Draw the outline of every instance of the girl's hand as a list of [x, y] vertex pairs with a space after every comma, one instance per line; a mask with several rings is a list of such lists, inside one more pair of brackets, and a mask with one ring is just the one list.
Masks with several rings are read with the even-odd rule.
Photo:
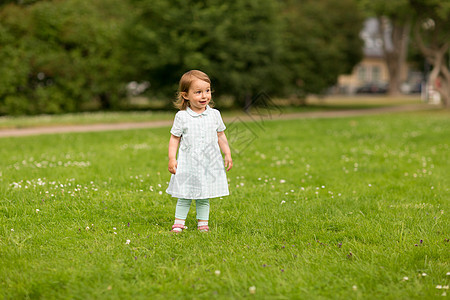
[[168, 169], [170, 173], [175, 174], [176, 174], [177, 164], [177, 160], [175, 159], [171, 159], [170, 161], [169, 159]]
[[227, 168], [226, 171], [228, 171], [232, 168], [233, 164], [233, 162], [231, 156], [232, 155], [225, 155], [225, 167]]

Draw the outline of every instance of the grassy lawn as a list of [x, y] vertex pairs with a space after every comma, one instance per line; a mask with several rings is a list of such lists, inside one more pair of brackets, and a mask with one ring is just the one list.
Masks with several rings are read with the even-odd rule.
[[[0, 129], [24, 128], [48, 126], [82, 125], [108, 123], [144, 122], [162, 120], [172, 120], [174, 115], [175, 111], [131, 111], [129, 112], [94, 112], [53, 115], [25, 116], [13, 117], [4, 116], [0, 118]], [[282, 106], [284, 112], [289, 113], [338, 110], [361, 109], [395, 106], [410, 104], [419, 104], [421, 101], [419, 96], [405, 96], [397, 98], [391, 98], [383, 96], [355, 96], [353, 97], [339, 97], [311, 98], [307, 100], [308, 106], [292, 106], [287, 99], [272, 99], [273, 104]], [[221, 109], [224, 117], [242, 116], [246, 115], [242, 111]]]
[[197, 233], [194, 203], [188, 218], [186, 231], [178, 235], [169, 233], [177, 200], [164, 193], [170, 177], [167, 168], [168, 128], [110, 132], [51, 135], [1, 139], [0, 158], [0, 298], [127, 299], [223, 299], [238, 298], [261, 299], [431, 299], [450, 292], [450, 218], [450, 114], [443, 111], [332, 119], [274, 121], [266, 120], [255, 123], [229, 123], [227, 132], [234, 154], [234, 167], [228, 174], [231, 196], [211, 200], [210, 233]]
[[111, 123], [140, 122], [144, 122], [162, 120], [169, 120], [173, 119], [174, 112], [156, 111], [149, 111], [147, 112], [99, 112], [79, 113], [56, 115], [23, 116], [15, 117], [0, 117], [0, 129], [23, 128], [50, 126], [81, 125]]

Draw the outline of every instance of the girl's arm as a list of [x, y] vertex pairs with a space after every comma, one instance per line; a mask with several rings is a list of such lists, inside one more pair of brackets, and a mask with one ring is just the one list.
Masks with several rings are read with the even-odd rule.
[[176, 155], [180, 141], [181, 137], [177, 137], [172, 134], [169, 141], [168, 157], [169, 157], [168, 169], [170, 173], [174, 174], [176, 173], [177, 165]]
[[225, 158], [225, 166], [227, 169], [225, 170], [229, 171], [232, 168], [233, 164], [233, 162], [231, 156], [231, 151], [225, 134], [224, 131], [216, 133], [218, 134], [218, 140], [219, 146], [221, 150], [224, 154]]

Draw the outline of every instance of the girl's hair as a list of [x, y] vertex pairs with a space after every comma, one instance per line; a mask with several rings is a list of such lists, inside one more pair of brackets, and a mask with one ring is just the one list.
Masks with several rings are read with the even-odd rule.
[[[174, 106], [180, 110], [186, 110], [190, 105], [189, 101], [183, 98], [182, 93], [188, 93], [190, 87], [193, 81], [197, 79], [204, 81], [211, 84], [211, 81], [207, 74], [201, 71], [197, 70], [191, 70], [183, 74], [179, 82], [179, 86], [176, 100]], [[209, 103], [210, 108], [214, 106], [212, 99]]]

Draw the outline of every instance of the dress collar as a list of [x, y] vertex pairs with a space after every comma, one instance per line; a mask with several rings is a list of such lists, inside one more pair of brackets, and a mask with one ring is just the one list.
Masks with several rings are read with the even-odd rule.
[[189, 115], [193, 117], [205, 116], [209, 113], [211, 109], [209, 105], [207, 105], [205, 111], [204, 111], [201, 113], [200, 114], [195, 112], [189, 107], [188, 106], [186, 110]]

